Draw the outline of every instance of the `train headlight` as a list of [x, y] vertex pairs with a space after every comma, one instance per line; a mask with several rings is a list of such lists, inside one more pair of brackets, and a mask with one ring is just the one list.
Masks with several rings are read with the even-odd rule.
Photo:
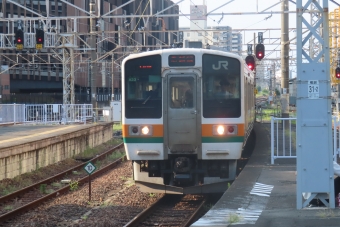
[[213, 125], [213, 135], [220, 135], [218, 136], [222, 135], [225, 135], [226, 133], [226, 126], [224, 125]]
[[129, 135], [134, 136], [151, 136], [153, 133], [152, 126], [150, 125], [130, 125], [129, 128]]
[[219, 126], [217, 126], [217, 134], [222, 135], [224, 135], [225, 131], [225, 127], [221, 125]]
[[237, 135], [237, 125], [213, 125], [213, 135], [221, 136], [224, 135]]
[[144, 135], [148, 135], [148, 134], [150, 131], [148, 127], [149, 126], [143, 126], [142, 131], [143, 136]]

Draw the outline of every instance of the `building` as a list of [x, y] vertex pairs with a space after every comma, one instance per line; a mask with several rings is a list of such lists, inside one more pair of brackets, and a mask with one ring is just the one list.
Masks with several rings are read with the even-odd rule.
[[209, 46], [210, 49], [214, 49], [224, 51], [236, 53], [242, 56], [242, 34], [238, 33], [233, 33], [231, 26], [221, 26], [207, 27], [207, 15], [206, 17], [207, 9], [207, 5], [206, 4], [202, 5], [190, 5], [190, 27], [184, 27], [180, 28], [180, 31], [183, 32], [183, 37], [184, 47], [196, 46], [198, 45], [189, 45], [191, 44], [195, 44], [201, 41], [203, 49]]
[[[178, 6], [171, 7], [157, 16], [151, 16], [174, 4], [171, 0], [137, 0], [131, 3], [124, 5], [129, 0], [92, 0], [96, 3], [94, 7], [95, 15], [99, 15], [95, 21], [88, 18], [91, 0], [72, 0], [67, 3], [57, 0], [19, 0], [19, 5], [0, 0], [1, 17], [12, 19], [8, 21], [0, 21], [0, 62], [2, 70], [0, 76], [0, 100], [4, 103], [63, 103], [63, 82], [64, 74], [68, 72], [72, 63], [74, 70], [75, 103], [90, 103], [91, 85], [92, 81], [96, 90], [96, 98], [99, 103], [106, 103], [113, 99], [112, 94], [120, 94], [121, 74], [120, 65], [125, 56], [133, 52], [150, 50], [169, 46], [178, 35], [167, 30], [178, 30], [178, 17], [167, 17], [161, 18], [162, 14], [178, 14]], [[14, 43], [14, 33], [21, 27], [25, 34], [25, 45], [23, 50], [16, 50]], [[44, 47], [40, 50], [36, 50], [34, 41], [35, 33], [38, 28], [43, 29], [45, 34]], [[94, 48], [89, 46], [92, 33], [95, 37], [96, 43]], [[72, 47], [63, 45], [62, 40], [72, 40]], [[74, 59], [68, 61], [69, 65], [65, 64], [67, 57], [72, 55]], [[132, 15], [150, 15], [150, 17], [132, 17]], [[10, 40], [3, 43], [4, 37]], [[101, 17], [106, 14], [113, 17]], [[91, 61], [94, 55], [96, 59]], [[48, 17], [48, 19], [38, 19]], [[15, 18], [20, 18], [20, 22]]]

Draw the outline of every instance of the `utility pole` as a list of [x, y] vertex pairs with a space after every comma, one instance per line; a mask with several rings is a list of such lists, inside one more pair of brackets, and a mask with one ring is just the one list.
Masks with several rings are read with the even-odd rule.
[[114, 68], [115, 70], [114, 63], [114, 54], [112, 54], [112, 60], [111, 58], [112, 62], [112, 65], [111, 70], [112, 72], [111, 79], [112, 77], [111, 81], [112, 85], [111, 83], [111, 101], [114, 101]]
[[[90, 31], [91, 39], [90, 37], [91, 55], [91, 60], [90, 65], [91, 73], [90, 71], [91, 95], [91, 101], [94, 111], [95, 109], [96, 116], [98, 116], [97, 111], [96, 83], [96, 79], [97, 67], [96, 63], [94, 62], [97, 58], [96, 49], [96, 23], [95, 18], [92, 17], [90, 20]], [[90, 12], [91, 16], [94, 16], [95, 12], [95, 0], [91, 0], [90, 3]]]
[[[289, 17], [288, 13], [283, 13], [281, 15], [281, 89], [282, 87], [281, 96], [281, 117], [284, 118], [288, 118], [289, 116], [289, 35], [288, 31], [289, 21]], [[285, 0], [281, 2], [281, 11], [286, 11], [287, 12], [289, 9], [288, 0]]]

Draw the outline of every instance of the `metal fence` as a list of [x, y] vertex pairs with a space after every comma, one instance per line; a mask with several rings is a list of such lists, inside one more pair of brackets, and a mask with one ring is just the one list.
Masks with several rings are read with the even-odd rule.
[[[274, 164], [275, 159], [296, 158], [296, 118], [280, 118], [272, 117], [271, 120], [271, 164]], [[333, 160], [337, 160], [340, 156], [340, 137], [339, 133], [340, 125], [340, 121], [339, 117], [332, 116], [333, 136]]]
[[25, 109], [23, 104], [0, 104], [0, 124], [7, 123], [24, 122], [25, 120]]
[[271, 117], [271, 164], [274, 164], [275, 159], [284, 158], [296, 158], [296, 146], [295, 148], [296, 142], [295, 144], [296, 136], [296, 118], [281, 118]]
[[55, 124], [86, 123], [96, 120], [93, 111], [92, 104], [71, 104], [67, 105], [59, 104], [36, 104], [32, 105], [20, 104], [0, 104], [0, 124], [18, 123], [29, 124]]

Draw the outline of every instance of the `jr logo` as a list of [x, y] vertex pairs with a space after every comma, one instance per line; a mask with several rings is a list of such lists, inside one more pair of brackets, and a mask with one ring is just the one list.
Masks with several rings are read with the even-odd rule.
[[224, 69], [228, 70], [227, 65], [228, 67], [228, 61], [218, 61], [218, 65], [216, 68], [215, 64], [213, 65], [212, 66], [213, 69], [216, 70], [220, 70], [221, 69], [221, 65]]

